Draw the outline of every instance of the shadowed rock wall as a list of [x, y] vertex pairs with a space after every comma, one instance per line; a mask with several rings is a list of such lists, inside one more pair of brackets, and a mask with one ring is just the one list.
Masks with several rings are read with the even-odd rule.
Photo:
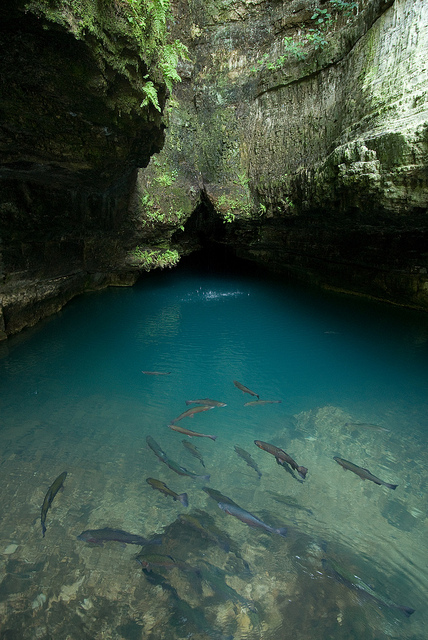
[[[146, 166], [152, 154], [162, 148], [164, 123], [155, 108], [142, 108], [141, 79], [149, 72], [139, 54], [137, 43], [123, 35], [121, 45], [123, 72], [111, 66], [100, 41], [93, 36], [78, 40], [72, 32], [72, 15], [69, 28], [26, 10], [22, 1], [11, 1], [1, 8], [0, 25], [0, 83], [0, 336], [14, 332], [57, 310], [73, 296], [87, 289], [113, 284], [131, 284], [139, 273], [126, 262], [127, 252], [135, 245], [134, 226], [129, 217], [129, 195], [135, 184], [136, 168]], [[161, 104], [165, 101], [166, 88], [161, 83], [158, 87]]]

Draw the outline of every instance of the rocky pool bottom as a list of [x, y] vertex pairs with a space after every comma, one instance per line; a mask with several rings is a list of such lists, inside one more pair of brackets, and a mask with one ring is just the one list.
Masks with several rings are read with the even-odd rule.
[[[418, 417], [391, 412], [376, 428], [353, 408], [326, 405], [289, 415], [284, 411], [281, 428], [234, 433], [225, 407], [208, 413], [229, 424], [215, 441], [192, 438], [204, 458], [205, 468], [181, 444], [182, 436], [144, 419], [145, 403], [98, 394], [70, 403], [45, 400], [43, 418], [17, 419], [15, 401], [3, 399], [0, 477], [3, 507], [0, 518], [0, 610], [2, 639], [111, 640], [234, 638], [238, 640], [290, 638], [309, 639], [383, 640], [389, 638], [423, 640], [428, 622], [425, 603], [428, 589], [427, 557], [426, 462], [418, 433]], [[162, 545], [144, 548], [144, 552], [162, 553], [186, 564], [183, 568], [155, 568], [145, 572], [136, 558], [142, 547], [107, 541], [102, 548], [77, 539], [82, 530], [107, 527], [120, 529], [149, 538], [162, 536]], [[249, 527], [221, 510], [203, 489], [205, 485], [217, 490], [274, 527], [288, 527], [286, 538]], [[277, 444], [310, 470], [305, 481], [278, 465], [273, 457], [253, 445], [255, 436]], [[211, 474], [209, 482], [177, 475], [157, 458], [145, 443], [150, 434], [175, 461], [198, 474]], [[395, 491], [362, 479], [335, 463], [334, 454], [356, 462], [384, 480], [399, 484]], [[47, 513], [45, 538], [41, 537], [40, 511], [48, 486], [65, 469], [68, 476]], [[330, 563], [351, 575], [357, 575], [388, 603], [384, 604], [336, 577]], [[145, 482], [148, 476], [160, 479], [176, 492], [188, 494], [189, 508], [154, 490]], [[249, 452], [262, 473], [261, 479], [234, 451], [235, 444]], [[203, 415], [179, 424], [195, 430], [203, 429]], [[417, 609], [410, 618], [387, 602]], [[244, 408], [269, 417], [271, 405]], [[194, 517], [209, 533], [203, 534], [190, 524]], [[142, 423], [130, 429], [140, 408]]]

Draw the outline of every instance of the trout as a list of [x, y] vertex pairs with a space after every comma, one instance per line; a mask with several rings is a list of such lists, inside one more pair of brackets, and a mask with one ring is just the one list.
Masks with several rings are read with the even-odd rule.
[[216, 401], [208, 398], [204, 398], [204, 399], [191, 400], [187, 400], [185, 401], [186, 405], [192, 404], [196, 404], [215, 407], [222, 407], [227, 406], [227, 404], [223, 402]]
[[255, 406], [269, 404], [280, 403], [283, 401], [279, 400], [257, 400], [255, 401], [251, 401], [244, 403], [244, 406]]
[[165, 464], [172, 470], [178, 474], [194, 478], [204, 479], [202, 480], [208, 481], [211, 475], [198, 475], [188, 470], [169, 458], [166, 453], [162, 450], [158, 444], [151, 436], [147, 436], [146, 440], [148, 445], [159, 459], [159, 460]]
[[252, 468], [257, 472], [259, 479], [261, 478], [262, 474], [259, 469], [256, 463], [248, 452], [245, 450], [236, 445], [234, 447], [236, 453], [245, 461], [248, 466]]
[[58, 492], [62, 487], [65, 479], [67, 475], [67, 472], [64, 472], [58, 476], [49, 488], [45, 496], [41, 510], [41, 521], [43, 538], [45, 536], [46, 528], [45, 524], [47, 512], [51, 505], [54, 498]]
[[169, 428], [177, 432], [190, 437], [202, 437], [211, 439], [215, 441], [217, 437], [218, 436], [203, 434], [189, 430], [178, 425], [173, 424], [169, 424]]
[[187, 417], [193, 418], [194, 414], [206, 411], [214, 408], [214, 406], [203, 405], [193, 407], [185, 411], [176, 418], [170, 422], [173, 424]]
[[204, 491], [213, 499], [218, 503], [223, 503], [232, 505], [236, 507], [240, 507], [233, 500], [224, 495], [219, 491], [211, 488], [209, 487], [203, 487], [203, 491]]
[[261, 528], [269, 532], [278, 534], [284, 537], [286, 536], [287, 530], [285, 527], [275, 528], [265, 523], [252, 514], [238, 506], [226, 503], [219, 502], [218, 505], [224, 512], [230, 514], [251, 527], [256, 528]]
[[386, 596], [381, 594], [377, 594], [373, 588], [352, 572], [341, 567], [338, 564], [331, 560], [322, 559], [323, 568], [327, 570], [331, 575], [335, 579], [349, 588], [363, 593], [378, 604], [384, 605], [390, 608], [397, 609], [403, 612], [406, 617], [410, 617], [415, 611], [415, 609], [409, 607], [396, 604]]
[[197, 447], [187, 440], [182, 440], [183, 445], [191, 454], [192, 455], [200, 461], [203, 467], [205, 467], [205, 464], [202, 456], [200, 452]]
[[149, 540], [139, 535], [126, 532], [127, 531], [113, 529], [106, 527], [106, 528], [94, 530], [86, 530], [77, 536], [77, 539], [102, 547], [104, 542], [115, 541], [125, 544], [145, 545], [152, 544], [161, 544], [161, 539], [159, 538]]
[[278, 464], [284, 466], [285, 463], [289, 465], [292, 469], [297, 471], [300, 476], [305, 479], [308, 469], [302, 466], [300, 466], [285, 452], [281, 449], [273, 445], [259, 440], [255, 440], [254, 443], [261, 449], [273, 455], [275, 458]]
[[258, 398], [259, 398], [259, 395], [252, 391], [250, 389], [243, 385], [239, 382], [235, 380], [233, 383], [238, 389], [245, 393], [247, 393]]
[[142, 371], [143, 374], [150, 375], [160, 376], [163, 375], [170, 375], [171, 372], [167, 372], [151, 371]]
[[364, 480], [369, 480], [373, 482], [378, 485], [382, 485], [394, 490], [397, 488], [398, 484], [391, 484], [384, 481], [378, 478], [371, 473], [368, 469], [360, 467], [352, 462], [348, 461], [337, 456], [336, 455], [333, 459], [342, 466], [344, 470], [350, 470]]
[[180, 501], [184, 507], [188, 507], [188, 498], [187, 493], [178, 494], [172, 490], [163, 482], [153, 478], [147, 478], [146, 481], [152, 488], [157, 490], [164, 494], [164, 495], [172, 497], [174, 501]]

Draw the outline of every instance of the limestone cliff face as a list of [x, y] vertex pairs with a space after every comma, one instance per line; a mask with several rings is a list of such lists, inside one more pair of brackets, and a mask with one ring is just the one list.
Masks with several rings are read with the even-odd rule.
[[[128, 212], [129, 195], [135, 182], [136, 168], [146, 166], [152, 154], [162, 148], [164, 124], [158, 111], [152, 107], [142, 108], [142, 84], [149, 71], [140, 56], [137, 42], [119, 31], [121, 15], [113, 14], [117, 32], [99, 28], [103, 38], [92, 35], [78, 39], [75, 34], [75, 16], [65, 10], [60, 14], [61, 2], [51, 6], [59, 7], [57, 21], [27, 7], [29, 3], [15, 0], [2, 5], [0, 18], [1, 78], [0, 109], [0, 336], [14, 332], [59, 308], [76, 293], [110, 283], [133, 283], [139, 274], [125, 260], [127, 251], [134, 246], [133, 225]], [[166, 90], [162, 82], [158, 82], [158, 95], [163, 106]], [[112, 55], [116, 55], [117, 65], [112, 65]]]
[[[396, 303], [428, 308], [427, 250], [428, 160], [428, 5], [422, 0], [365, 0], [359, 3], [242, 1], [238, 2], [194, 2], [177, 6], [180, 33], [186, 35], [193, 63], [182, 69], [183, 82], [176, 90], [177, 107], [172, 110], [165, 149], [139, 178], [139, 194], [154, 193], [154, 209], [159, 213], [179, 211], [182, 219], [168, 235], [188, 250], [208, 240], [225, 243], [234, 248], [237, 255], [258, 261], [275, 270], [290, 271], [325, 285], [379, 297]], [[157, 181], [167, 174], [174, 177], [174, 189], [156, 190]], [[140, 217], [150, 213], [140, 205]]]

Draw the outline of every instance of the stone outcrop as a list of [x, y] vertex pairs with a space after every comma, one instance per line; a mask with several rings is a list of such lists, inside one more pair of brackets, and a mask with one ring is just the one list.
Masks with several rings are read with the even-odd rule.
[[[131, 284], [138, 276], [138, 271], [127, 262], [128, 252], [135, 247], [134, 226], [129, 217], [129, 195], [134, 188], [137, 167], [147, 166], [152, 154], [163, 146], [164, 126], [160, 113], [153, 107], [142, 108], [142, 81], [149, 71], [140, 56], [138, 45], [129, 35], [119, 37], [120, 17], [114, 14], [116, 33], [100, 28], [100, 37], [76, 38], [72, 15], [64, 11], [55, 22], [39, 12], [27, 10], [24, 3], [14, 0], [1, 7], [0, 28], [1, 55], [0, 132], [0, 337], [17, 331], [59, 308], [77, 293], [109, 284]], [[162, 107], [165, 101], [166, 87], [158, 81], [158, 93]], [[105, 47], [108, 37], [119, 64], [113, 67], [112, 52]]]
[[[59, 308], [77, 292], [110, 284], [132, 284], [143, 269], [174, 264], [179, 256], [209, 244], [229, 247], [237, 256], [332, 287], [424, 309], [428, 309], [428, 224], [428, 8], [424, 0], [292, 1], [254, 0], [174, 0], [171, 36], [187, 44], [191, 56], [178, 67], [181, 78], [164, 110], [164, 120], [153, 105], [141, 110], [141, 81], [148, 71], [132, 39], [119, 37], [107, 29], [101, 37], [80, 38], [68, 13], [55, 23], [36, 11], [24, 11], [25, 0], [17, 0], [2, 10], [0, 181], [0, 337], [14, 332]], [[153, 77], [163, 109], [166, 96], [165, 86]], [[116, 12], [121, 3], [110, 3]]]
[[[182, 70], [183, 81], [176, 91], [178, 106], [172, 111], [166, 144], [154, 167], [152, 162], [141, 177], [140, 188], [150, 190], [162, 166], [175, 173], [176, 185], [180, 185], [180, 199], [175, 208], [194, 214], [188, 218], [183, 230], [171, 236], [186, 249], [209, 240], [231, 246], [238, 255], [258, 262], [278, 271], [287, 271], [325, 285], [425, 309], [428, 305], [427, 255], [428, 167], [428, 8], [422, 0], [366, 0], [335, 11], [335, 3], [286, 2], [192, 3], [190, 14], [182, 10], [181, 33], [187, 33], [193, 64]], [[317, 23], [323, 12], [332, 13], [329, 22]], [[156, 204], [159, 218], [166, 209], [161, 198]]]

